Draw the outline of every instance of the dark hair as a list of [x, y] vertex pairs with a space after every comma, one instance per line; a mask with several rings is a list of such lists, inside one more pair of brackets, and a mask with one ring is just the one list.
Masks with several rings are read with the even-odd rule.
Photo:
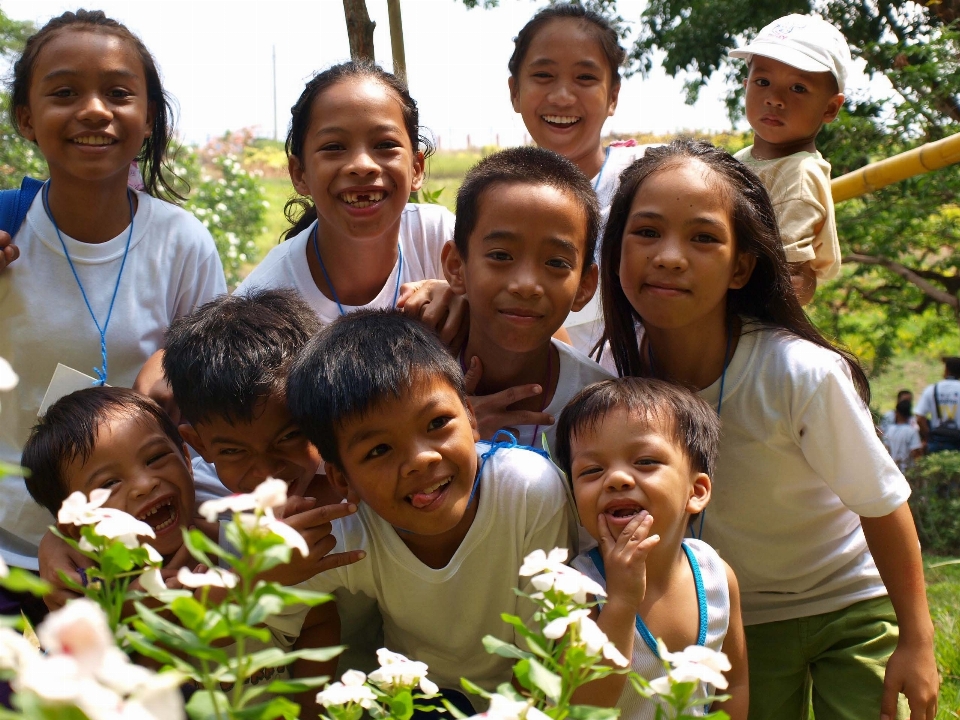
[[103, 11], [79, 9], [75, 12], [67, 12], [50, 20], [27, 40], [21, 56], [14, 64], [9, 90], [10, 94], [9, 115], [13, 127], [19, 129], [17, 108], [29, 105], [29, 93], [33, 70], [38, 56], [45, 44], [59, 33], [68, 29], [114, 35], [130, 44], [142, 62], [147, 86], [147, 99], [154, 112], [152, 132], [144, 141], [137, 159], [141, 166], [146, 193], [173, 202], [183, 201], [185, 197], [178, 192], [168, 180], [168, 176], [175, 179], [188, 191], [185, 181], [176, 176], [166, 158], [167, 151], [174, 134], [174, 110], [171, 97], [164, 91], [155, 59], [140, 39], [123, 24], [106, 16]]
[[[425, 158], [433, 154], [433, 142], [424, 133], [419, 121], [419, 109], [405, 82], [372, 62], [364, 60], [354, 60], [335, 65], [315, 75], [306, 85], [299, 98], [291, 108], [291, 118], [285, 145], [287, 159], [296, 158], [299, 163], [304, 164], [304, 144], [311, 122], [314, 101], [327, 89], [340, 82], [353, 79], [372, 79], [381, 83], [396, 94], [400, 102], [406, 129], [415, 154], [422, 148]], [[301, 196], [294, 196], [285, 204], [284, 213], [293, 226], [283, 233], [282, 239], [288, 239], [300, 233], [317, 219], [316, 207], [311, 200]]]
[[34, 427], [23, 449], [21, 463], [29, 472], [25, 479], [26, 487], [35, 501], [46, 508], [55, 516], [69, 493], [64, 472], [66, 466], [78, 457], [85, 463], [95, 448], [100, 427], [109, 420], [121, 417], [155, 422], [183, 453], [183, 441], [176, 427], [165, 412], [152, 400], [129, 389], [104, 386], [84, 389], [68, 394], [52, 404]]
[[251, 420], [259, 402], [272, 394], [285, 392], [286, 371], [293, 359], [320, 327], [319, 318], [294, 290], [254, 290], [247, 294], [222, 295], [200, 307], [188, 316], [175, 320], [166, 331], [163, 369], [183, 416], [191, 423], [200, 423], [220, 416], [231, 423]]
[[841, 355], [848, 365], [857, 391], [865, 404], [869, 404], [870, 392], [867, 377], [854, 355], [845, 349], [833, 345], [823, 337], [804, 312], [792, 287], [774, 210], [764, 185], [752, 171], [725, 151], [708, 143], [681, 138], [663, 146], [648, 148], [643, 156], [622, 172], [618, 190], [613, 200], [601, 247], [601, 297], [605, 326], [604, 335], [599, 346], [609, 343], [619, 375], [643, 375], [635, 324], [643, 321], [625, 295], [619, 279], [619, 264], [624, 232], [632, 203], [643, 182], [652, 175], [695, 160], [703, 163], [719, 178], [721, 187], [730, 205], [737, 252], [753, 255], [757, 263], [746, 286], [727, 291], [727, 312], [730, 317], [742, 315], [757, 319], [765, 325], [781, 328], [796, 336]]
[[434, 380], [445, 382], [454, 389], [466, 405], [466, 397], [462, 369], [436, 336], [418, 321], [393, 310], [358, 310], [339, 318], [321, 330], [307, 345], [293, 364], [287, 380], [287, 402], [294, 419], [326, 462], [342, 468], [336, 432], [344, 422], [371, 413], [387, 399], [399, 398], [417, 384]]
[[946, 373], [956, 379], [960, 379], [960, 357], [944, 357], [943, 360]]
[[905, 399], [898, 402], [895, 407], [895, 412], [902, 417], [909, 418], [913, 415], [912, 408], [912, 399]]
[[904, 397], [904, 396], [908, 396], [913, 397], [913, 392], [909, 389], [902, 389], [897, 392], [897, 397], [898, 401]]
[[514, 39], [515, 48], [508, 62], [508, 68], [515, 81], [519, 81], [519, 72], [534, 37], [541, 28], [552, 20], [563, 19], [577, 20], [594, 35], [602, 50], [610, 67], [612, 88], [621, 84], [620, 68], [626, 59], [626, 51], [619, 43], [618, 33], [608, 20], [598, 13], [588, 9], [579, 3], [561, 2], [549, 5], [540, 10], [527, 22]]
[[[454, 233], [454, 241], [460, 255], [465, 259], [468, 253], [469, 237], [473, 232], [478, 221], [480, 201], [486, 192], [496, 185], [516, 184], [540, 186], [546, 185], [571, 194], [581, 209], [587, 222], [587, 234], [585, 239], [584, 268], [593, 263], [600, 220], [600, 209], [596, 194], [590, 182], [579, 168], [571, 161], [553, 151], [534, 147], [518, 147], [495, 153], [481, 160], [469, 170], [458, 191], [456, 202], [456, 221]], [[495, 200], [495, 193], [491, 193], [490, 197]]]
[[573, 436], [580, 432], [595, 430], [609, 413], [620, 408], [647, 421], [657, 420], [666, 428], [672, 428], [674, 438], [690, 461], [692, 469], [712, 476], [719, 451], [721, 424], [717, 413], [700, 397], [684, 387], [661, 380], [629, 377], [602, 381], [588, 386], [579, 392], [564, 408], [557, 423], [556, 442], [557, 462], [572, 484], [572, 460], [571, 449]]

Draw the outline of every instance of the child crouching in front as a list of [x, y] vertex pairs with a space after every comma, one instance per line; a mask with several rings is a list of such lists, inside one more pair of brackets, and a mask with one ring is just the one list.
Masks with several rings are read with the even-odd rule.
[[[157, 537], [145, 539], [164, 557], [167, 565], [180, 552], [181, 562], [193, 562], [183, 549], [181, 527], [196, 525], [215, 535], [215, 531], [195, 516], [195, 489], [188, 451], [177, 429], [159, 406], [151, 400], [131, 390], [104, 386], [76, 391], [61, 398], [52, 405], [34, 428], [23, 450], [22, 465], [30, 471], [25, 483], [32, 497], [56, 516], [62, 504], [72, 492], [80, 491], [86, 496], [99, 487], [112, 492], [103, 507], [121, 510], [150, 525]], [[61, 525], [60, 530], [67, 535], [79, 538], [77, 527]]]
[[[478, 443], [475, 420], [467, 403], [461, 369], [436, 336], [419, 323], [395, 312], [357, 311], [334, 321], [309, 342], [290, 371], [286, 394], [294, 419], [324, 456], [329, 482], [359, 508], [357, 513], [332, 522], [340, 551], [364, 550], [366, 556], [357, 563], [322, 572], [304, 585], [309, 589], [332, 593], [343, 588], [375, 599], [383, 616], [385, 647], [428, 665], [431, 677], [445, 692], [460, 687], [460, 677], [468, 677], [488, 691], [511, 679], [513, 660], [484, 652], [483, 639], [486, 634], [515, 643], [514, 630], [500, 618], [503, 612], [531, 617], [533, 604], [522, 605], [514, 590], [524, 558], [535, 549], [571, 548], [576, 527], [561, 476], [550, 462], [530, 449]], [[267, 620], [280, 641], [302, 647], [338, 645], [337, 604], [328, 603], [313, 609], [304, 623], [305, 610]], [[329, 668], [296, 668], [295, 674], [328, 674]]]
[[[692, 517], [704, 511], [710, 499], [712, 474], [719, 447], [720, 421], [714, 410], [693, 393], [664, 381], [626, 378], [597, 383], [583, 390], [564, 408], [557, 426], [557, 460], [570, 479], [582, 525], [599, 545], [574, 559], [573, 566], [606, 588], [607, 600], [600, 607], [597, 623], [631, 663], [631, 669], [649, 680], [665, 674], [655, 639], [660, 638], [672, 653], [696, 644], [725, 652], [732, 666], [728, 675], [730, 699], [713, 707], [727, 712], [732, 720], [747, 718], [748, 696], [747, 663], [737, 581], [731, 569], [708, 544], [686, 537]], [[614, 675], [585, 687], [576, 702], [621, 709], [621, 719], [654, 719], [657, 706], [634, 691], [623, 675]], [[706, 698], [713, 689], [701, 683], [696, 692]]]

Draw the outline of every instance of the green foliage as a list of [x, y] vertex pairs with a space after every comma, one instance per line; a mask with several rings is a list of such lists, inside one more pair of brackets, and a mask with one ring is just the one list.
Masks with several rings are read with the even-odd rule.
[[925, 553], [940, 555], [960, 555], [960, 452], [941, 452], [921, 457], [906, 474], [914, 491], [909, 502], [913, 514], [921, 544]]
[[927, 562], [925, 571], [930, 609], [935, 628], [934, 651], [942, 679], [939, 702], [939, 710], [935, 720], [956, 720], [960, 705], [960, 560], [949, 561], [937, 558], [934, 562]]

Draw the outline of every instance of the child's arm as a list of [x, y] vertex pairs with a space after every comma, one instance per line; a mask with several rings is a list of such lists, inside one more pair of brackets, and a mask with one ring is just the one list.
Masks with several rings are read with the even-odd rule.
[[721, 703], [716, 703], [712, 706], [711, 711], [724, 710], [729, 716], [730, 720], [746, 720], [749, 706], [749, 682], [746, 643], [741, 613], [738, 581], [731, 567], [725, 563], [729, 592], [729, 624], [722, 648], [731, 664], [731, 669], [726, 675], [728, 686], [724, 693], [730, 695], [730, 699]]
[[66, 586], [59, 575], [61, 571], [76, 583], [81, 584], [81, 577], [78, 570], [92, 566], [93, 561], [72, 547], [48, 529], [41, 540], [38, 551], [40, 577], [52, 585], [53, 591], [45, 595], [43, 599], [49, 610], [53, 611], [61, 608], [70, 600], [80, 597], [80, 594]]
[[406, 314], [417, 318], [437, 334], [445, 345], [452, 348], [457, 348], [464, 342], [468, 328], [469, 309], [465, 296], [454, 293], [446, 281], [439, 279], [432, 279], [403, 284], [396, 305]]
[[817, 288], [817, 275], [810, 260], [804, 262], [795, 262], [789, 264], [791, 282], [801, 306], [807, 305], [813, 298]]
[[[650, 514], [640, 514], [625, 527], [618, 538], [614, 538], [607, 525], [605, 516], [601, 514], [598, 521], [600, 551], [603, 557], [606, 576], [607, 599], [600, 612], [596, 623], [629, 662], [633, 654], [635, 620], [644, 598], [646, 585], [646, 558], [650, 551], [659, 541], [659, 535], [648, 536], [653, 520]], [[614, 674], [581, 687], [574, 693], [573, 702], [601, 707], [615, 707], [627, 680], [626, 675]]]
[[881, 713], [881, 720], [893, 720], [897, 714], [897, 696], [902, 692], [910, 702], [911, 720], [925, 720], [933, 717], [936, 711], [939, 677], [933, 650], [934, 631], [928, 608], [919, 542], [913, 519], [908, 504], [904, 503], [886, 517], [860, 517], [866, 540], [895, 610], [899, 627], [899, 641], [886, 666]]
[[[332, 647], [340, 644], [340, 621], [336, 603], [331, 601], [310, 609], [305, 618], [300, 634], [293, 647], [295, 649]], [[306, 678], [318, 676], [327, 676], [332, 683], [337, 669], [337, 658], [322, 663], [298, 659], [293, 665], [293, 674], [295, 678]], [[301, 718], [314, 718], [318, 716], [319, 707], [316, 702], [316, 689], [302, 694], [297, 699], [301, 706]]]
[[0, 273], [19, 257], [20, 252], [18, 247], [13, 244], [11, 236], [6, 231], [0, 231]]

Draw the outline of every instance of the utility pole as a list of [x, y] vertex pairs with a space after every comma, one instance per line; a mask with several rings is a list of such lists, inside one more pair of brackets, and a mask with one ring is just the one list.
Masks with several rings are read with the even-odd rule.
[[400, 0], [387, 0], [388, 13], [394, 74], [402, 80], [409, 84], [406, 67], [401, 15]]
[[276, 61], [276, 46], [273, 44], [272, 53], [273, 79], [273, 97], [274, 131], [274, 140], [278, 142], [277, 100], [277, 84]]

